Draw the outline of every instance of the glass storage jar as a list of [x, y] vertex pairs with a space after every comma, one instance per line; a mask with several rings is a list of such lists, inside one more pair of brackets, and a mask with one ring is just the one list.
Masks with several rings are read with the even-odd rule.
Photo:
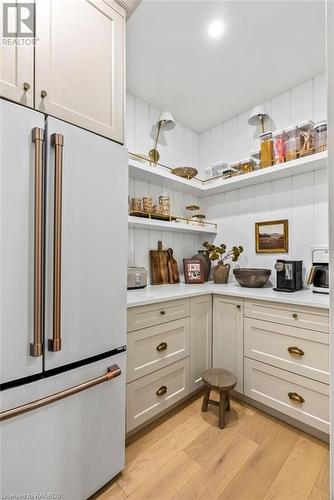
[[254, 162], [253, 161], [251, 157], [249, 157], [240, 161], [240, 169], [242, 173], [248, 173], [253, 171]]
[[314, 143], [315, 151], [316, 153], [324, 151], [327, 149], [327, 122], [325, 121], [321, 121], [317, 123], [316, 123], [314, 127]]
[[131, 200], [131, 211], [134, 212], [138, 212], [142, 211], [142, 202], [141, 198], [133, 197]]
[[151, 213], [153, 210], [153, 200], [152, 196], [146, 196], [148, 197], [143, 197], [142, 200], [143, 211], [149, 213]]
[[282, 130], [278, 130], [273, 133], [274, 151], [274, 164], [279, 164], [284, 162], [285, 160], [285, 135], [283, 130], [281, 129]]
[[285, 153], [286, 161], [294, 160], [295, 159], [299, 157], [300, 145], [300, 134], [297, 125], [293, 125], [285, 129], [285, 134], [286, 138], [285, 143]]
[[260, 162], [261, 168], [264, 168], [272, 165], [273, 163], [273, 143], [272, 132], [266, 132], [260, 135], [261, 144], [260, 147], [260, 158], [261, 158]]
[[298, 125], [300, 136], [300, 151], [299, 156], [301, 157], [309, 155], [314, 152], [314, 121], [308, 120]]

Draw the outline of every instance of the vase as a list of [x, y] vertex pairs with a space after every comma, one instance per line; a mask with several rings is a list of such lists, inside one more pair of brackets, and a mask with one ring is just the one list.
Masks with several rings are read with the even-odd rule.
[[214, 267], [213, 268], [213, 275], [214, 283], [219, 284], [226, 284], [228, 281], [229, 273], [230, 269], [230, 265], [228, 263], [226, 264], [218, 264]]
[[211, 268], [211, 261], [207, 255], [205, 250], [198, 250], [198, 254], [192, 257], [193, 259], [197, 259], [202, 261], [203, 263], [204, 271], [205, 281], [208, 281], [209, 279]]

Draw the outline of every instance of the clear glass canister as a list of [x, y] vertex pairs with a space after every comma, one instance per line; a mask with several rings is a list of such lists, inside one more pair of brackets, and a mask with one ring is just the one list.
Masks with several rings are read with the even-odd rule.
[[314, 143], [315, 151], [316, 153], [324, 151], [327, 149], [327, 123], [326, 121], [323, 121], [316, 123], [314, 127]]
[[261, 168], [264, 168], [272, 165], [273, 163], [273, 141], [272, 134], [271, 132], [267, 132], [260, 135], [261, 142], [260, 149], [260, 158], [261, 158], [260, 162]]
[[295, 159], [299, 157], [300, 145], [300, 134], [297, 125], [293, 125], [293, 126], [286, 128], [284, 132], [286, 137], [285, 144], [285, 151], [286, 161], [294, 160]]
[[301, 157], [309, 155], [314, 152], [314, 121], [308, 120], [298, 125], [300, 136], [300, 152], [299, 156]]
[[240, 170], [244, 173], [248, 173], [252, 171], [254, 163], [251, 157], [249, 157], [240, 161]]
[[274, 164], [279, 164], [285, 162], [285, 135], [283, 130], [278, 130], [273, 133], [274, 151]]

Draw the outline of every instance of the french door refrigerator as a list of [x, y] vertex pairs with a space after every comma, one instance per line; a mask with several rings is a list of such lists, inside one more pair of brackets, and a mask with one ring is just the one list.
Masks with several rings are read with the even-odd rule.
[[1, 471], [1, 495], [39, 494], [67, 500], [84, 500], [120, 472], [124, 464], [125, 417], [127, 191], [127, 154], [125, 148], [106, 139], [51, 117], [0, 99], [1, 175]]

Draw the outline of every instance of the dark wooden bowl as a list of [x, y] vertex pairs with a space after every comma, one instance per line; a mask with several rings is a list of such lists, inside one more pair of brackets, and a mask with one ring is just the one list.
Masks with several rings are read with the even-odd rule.
[[237, 268], [233, 270], [234, 276], [240, 285], [244, 287], [257, 288], [263, 287], [267, 282], [271, 274], [271, 269], [249, 268]]

